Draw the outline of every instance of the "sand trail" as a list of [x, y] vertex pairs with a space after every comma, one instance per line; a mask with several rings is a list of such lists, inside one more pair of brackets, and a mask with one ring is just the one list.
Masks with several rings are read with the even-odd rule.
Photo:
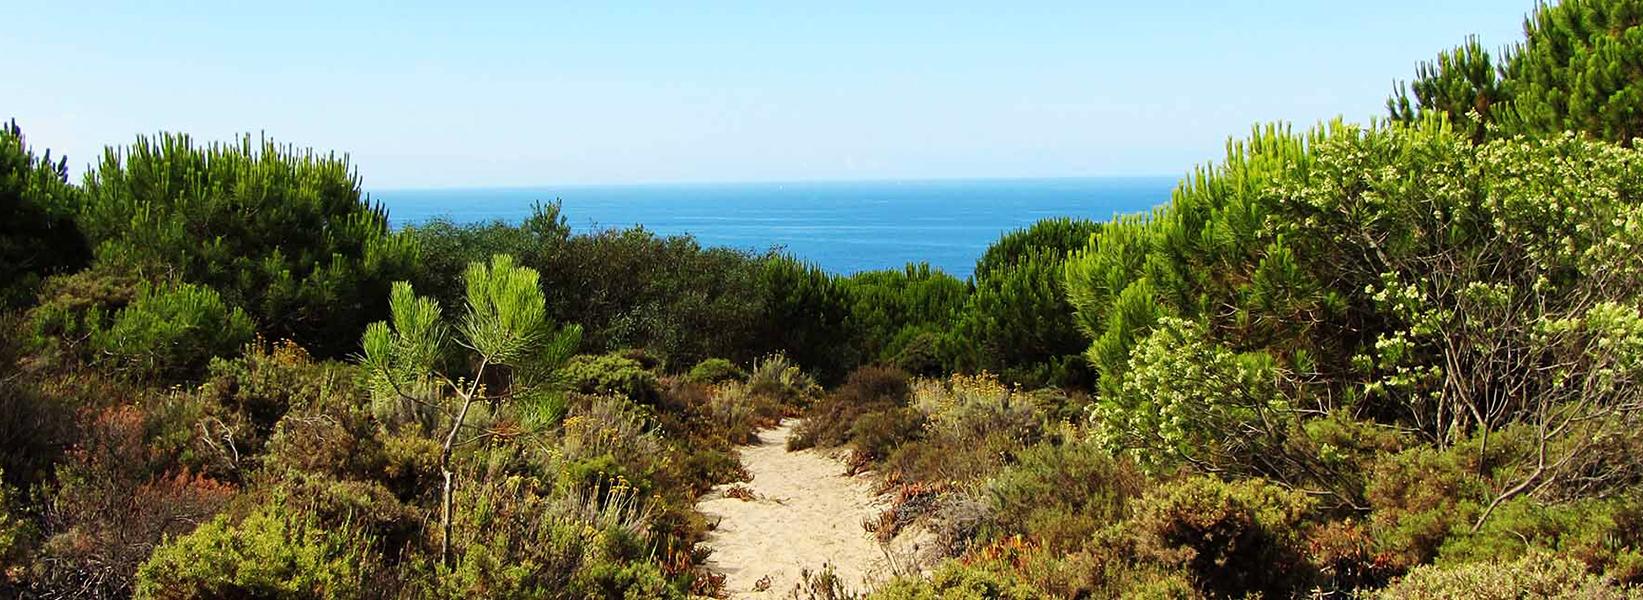
[[[831, 565], [846, 584], [857, 590], [866, 589], [868, 582], [882, 580], [888, 574], [890, 561], [874, 537], [863, 529], [863, 522], [877, 515], [883, 505], [874, 497], [869, 476], [847, 477], [844, 463], [814, 450], [787, 452], [786, 444], [797, 421], [789, 418], [778, 427], [760, 433], [758, 442], [740, 449], [741, 462], [752, 476], [752, 481], [719, 486], [699, 502], [698, 509], [716, 526], [707, 543], [714, 549], [706, 566], [726, 576], [725, 589], [730, 598], [789, 598], [804, 569], [816, 572], [825, 564]], [[756, 497], [750, 501], [724, 495], [736, 484], [751, 489]]]

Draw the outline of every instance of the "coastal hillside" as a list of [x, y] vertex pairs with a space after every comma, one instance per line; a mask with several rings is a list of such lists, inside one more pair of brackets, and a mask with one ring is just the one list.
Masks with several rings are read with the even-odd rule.
[[477, 222], [431, 219], [392, 225], [348, 157], [251, 134], [212, 143], [169, 131], [106, 148], [79, 178], [21, 114], [0, 130], [0, 596], [22, 598], [418, 598], [944, 600], [1131, 598], [1643, 598], [1643, 65], [1643, 0], [1566, 0], [1529, 7], [1521, 40], [1497, 51], [1469, 39], [1417, 66], [1393, 89], [1384, 119], [1256, 124], [1182, 179], [1162, 205], [1107, 221], [1051, 216], [997, 238], [963, 279], [927, 264], [834, 274], [789, 251], [719, 247], [638, 227], [575, 229], [563, 203], [542, 201], [520, 220]]

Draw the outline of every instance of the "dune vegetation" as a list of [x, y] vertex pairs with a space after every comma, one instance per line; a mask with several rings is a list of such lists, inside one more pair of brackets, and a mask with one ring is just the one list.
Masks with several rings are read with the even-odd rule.
[[857, 590], [820, 571], [791, 594], [805, 598], [955, 599], [1156, 597], [1643, 598], [1643, 150], [1643, 0], [1567, 0], [1533, 9], [1520, 42], [1493, 55], [1474, 40], [1440, 54], [1392, 92], [1387, 119], [1259, 126], [1187, 176], [1156, 210], [1103, 222], [1055, 218], [1000, 237], [965, 280], [926, 266], [833, 275], [788, 254], [711, 247], [634, 228], [574, 233], [555, 202], [520, 223], [424, 223], [393, 230], [346, 157], [251, 137], [210, 144], [168, 132], [110, 148], [74, 183], [65, 162], [9, 124], [0, 140], [0, 594], [29, 598], [681, 598], [721, 593], [699, 499], [716, 486], [747, 480], [736, 449], [793, 417], [789, 448], [839, 451], [886, 496], [864, 536], [925, 535], [917, 568]]

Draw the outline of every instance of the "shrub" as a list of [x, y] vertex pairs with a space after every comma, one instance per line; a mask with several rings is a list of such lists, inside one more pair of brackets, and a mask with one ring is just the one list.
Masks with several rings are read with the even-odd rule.
[[687, 379], [694, 382], [710, 384], [723, 383], [729, 381], [746, 381], [747, 373], [729, 360], [720, 358], [710, 358], [696, 364], [688, 373]]
[[964, 282], [926, 264], [907, 264], [903, 269], [895, 269], [861, 272], [842, 279], [841, 284], [849, 297], [851, 305], [850, 324], [857, 337], [859, 355], [865, 360], [882, 362], [892, 360], [918, 332], [945, 328], [962, 305], [969, 289]]
[[885, 462], [897, 475], [910, 480], [937, 482], [967, 482], [985, 479], [1010, 462], [1019, 450], [1038, 441], [1043, 433], [1043, 415], [1033, 394], [1019, 393], [1003, 386], [994, 377], [956, 375], [945, 381], [922, 380], [915, 382], [912, 402], [927, 418], [926, 430], [918, 443], [903, 445]]
[[1001, 374], [1007, 381], [1021, 384], [1087, 386], [1093, 383], [1081, 354], [1089, 343], [1074, 324], [1072, 308], [1063, 289], [1063, 264], [1069, 253], [1084, 249], [1102, 225], [1083, 219], [1056, 218], [1039, 221], [1026, 229], [1010, 232], [989, 247], [977, 263], [973, 291], [954, 323], [951, 334], [957, 368], [968, 371], [985, 370]]
[[1400, 86], [1387, 103], [1393, 117], [1410, 122], [1440, 112], [1456, 123], [1478, 122], [1470, 126], [1473, 139], [1504, 138], [1516, 135], [1543, 135], [1575, 130], [1602, 139], [1629, 145], [1643, 130], [1635, 117], [1637, 77], [1620, 74], [1639, 45], [1634, 33], [1643, 23], [1632, 4], [1576, 0], [1537, 5], [1524, 23], [1524, 41], [1509, 46], [1498, 58], [1491, 56], [1475, 38], [1468, 38], [1463, 46], [1441, 53], [1436, 61], [1422, 63], [1413, 82]]
[[[197, 424], [195, 464], [214, 476], [239, 479], [262, 464], [265, 446], [288, 413], [304, 417], [288, 423], [288, 428], [314, 432], [322, 429], [347, 436], [334, 442], [350, 447], [349, 453], [361, 451], [358, 440], [375, 434], [357, 421], [370, 414], [363, 408], [369, 404], [357, 383], [357, 374], [346, 364], [315, 362], [306, 351], [290, 342], [271, 344], [255, 343], [247, 345], [243, 355], [234, 359], [214, 359], [209, 366], [209, 377], [196, 391], [207, 411]], [[334, 455], [321, 444], [304, 449], [315, 454], [300, 457], [283, 455], [307, 464], [346, 465], [381, 455], [379, 451], [361, 456]], [[324, 414], [319, 423], [312, 418]]]
[[897, 448], [922, 437], [926, 421], [923, 413], [914, 408], [900, 407], [865, 413], [857, 417], [851, 425], [848, 435], [850, 445], [853, 451], [853, 461], [860, 466], [885, 459]]
[[1045, 597], [1042, 593], [1030, 586], [1008, 575], [949, 562], [936, 570], [928, 579], [916, 578], [901, 578], [894, 580], [866, 597], [873, 600], [1030, 600]]
[[1112, 451], [1124, 452], [1150, 471], [1166, 471], [1184, 463], [1219, 471], [1268, 472], [1258, 461], [1283, 443], [1284, 424], [1295, 418], [1277, 391], [1273, 366], [1261, 356], [1239, 356], [1207, 340], [1203, 328], [1197, 323], [1166, 317], [1134, 351], [1121, 383], [1121, 394], [1104, 397], [1091, 409], [1097, 440]]
[[620, 354], [613, 353], [602, 355], [581, 355], [571, 358], [559, 372], [559, 376], [571, 390], [588, 395], [617, 394], [644, 405], [655, 405], [661, 392], [661, 384], [655, 373], [646, 368], [638, 361]]
[[71, 396], [49, 393], [37, 383], [10, 368], [8, 358], [0, 353], [0, 385], [0, 472], [5, 476], [0, 482], [21, 486], [43, 480], [74, 438], [74, 409]]
[[221, 293], [225, 304], [247, 310], [270, 339], [292, 339], [323, 356], [335, 357], [351, 350], [365, 324], [385, 314], [390, 281], [407, 273], [416, 249], [389, 232], [385, 211], [364, 199], [359, 179], [346, 159], [243, 137], [230, 143], [200, 146], [184, 135], [162, 134], [155, 138], [140, 137], [132, 146], [107, 151], [86, 176], [79, 224], [96, 250], [96, 261], [151, 274], [173, 272], [183, 282], [209, 287]]
[[136, 276], [105, 267], [94, 267], [69, 275], [59, 275], [47, 279], [41, 287], [37, 304], [27, 312], [28, 348], [32, 355], [29, 362], [39, 367], [63, 370], [92, 362], [97, 357], [91, 346], [92, 335], [109, 327], [112, 316], [135, 298], [140, 281]]
[[789, 449], [799, 449], [815, 446], [829, 447], [843, 445], [851, 440], [851, 432], [857, 419], [864, 414], [902, 407], [907, 404], [911, 390], [907, 374], [892, 368], [870, 366], [855, 370], [842, 386], [825, 396], [808, 410], [789, 442]]
[[797, 365], [815, 374], [823, 383], [831, 385], [843, 379], [851, 368], [863, 361], [854, 344], [858, 336], [851, 323], [852, 299], [846, 286], [817, 267], [787, 256], [773, 256], [764, 261], [759, 281], [765, 313], [759, 338], [761, 347], [790, 357]]
[[815, 379], [803, 371], [799, 365], [781, 353], [766, 356], [755, 361], [753, 368], [747, 379], [748, 390], [752, 394], [770, 398], [782, 406], [796, 408], [808, 407], [821, 390]]
[[1583, 565], [1571, 559], [1536, 553], [1511, 561], [1492, 561], [1448, 567], [1426, 566], [1417, 568], [1382, 592], [1379, 597], [1386, 600], [1442, 600], [1463, 598], [1479, 600], [1505, 600], [1521, 598], [1573, 599], [1628, 599], [1643, 598], [1643, 592], [1635, 588], [1623, 588], [1606, 578], [1588, 573]]
[[43, 531], [45, 538], [35, 584], [46, 590], [80, 590], [105, 597], [128, 595], [138, 567], [166, 537], [184, 534], [211, 518], [235, 492], [231, 486], [184, 471], [172, 471], [177, 449], [190, 435], [186, 428], [176, 437], [162, 400], [144, 398], [145, 408], [130, 404], [83, 411], [80, 424], [81, 440], [57, 467], [55, 481], [45, 489]]
[[365, 585], [367, 576], [373, 572], [374, 557], [371, 538], [346, 526], [322, 526], [312, 519], [277, 506], [261, 507], [235, 523], [223, 515], [187, 534], [158, 547], [139, 570], [135, 597], [179, 600], [230, 597], [294, 597], [361, 598], [371, 594]]
[[1282, 598], [1312, 585], [1312, 575], [1301, 554], [1302, 529], [1311, 509], [1311, 501], [1301, 493], [1285, 490], [1257, 478], [1228, 484], [1212, 477], [1193, 477], [1155, 489], [1136, 502], [1131, 519], [1124, 524], [1140, 559], [1187, 571], [1198, 588], [1211, 595], [1233, 597], [1254, 593]]
[[180, 379], [201, 372], [212, 357], [230, 355], [251, 339], [253, 329], [249, 318], [242, 310], [227, 307], [213, 289], [189, 284], [163, 287], [142, 283], [130, 304], [116, 312], [108, 329], [92, 332], [92, 347], [107, 356], [115, 369], [142, 378]]
[[457, 519], [452, 530], [457, 560], [450, 568], [438, 568], [422, 595], [441, 598], [494, 597], [525, 598], [683, 598], [682, 592], [661, 576], [657, 565], [650, 561], [649, 508], [633, 490], [617, 488], [602, 492], [587, 489], [556, 492], [540, 487], [527, 477], [506, 477], [490, 480], [476, 480], [474, 487], [458, 497]]
[[1476, 533], [1456, 535], [1446, 540], [1439, 550], [1438, 564], [1445, 565], [1504, 560], [1541, 552], [1556, 552], [1559, 556], [1579, 561], [1592, 571], [1604, 573], [1623, 584], [1643, 584], [1643, 500], [1635, 496], [1601, 499], [1589, 498], [1561, 504], [1546, 504], [1534, 498], [1520, 497], [1502, 504], [1493, 517]]
[[1018, 463], [1004, 470], [986, 485], [987, 497], [994, 507], [996, 530], [986, 533], [993, 538], [1025, 533], [1037, 539], [1053, 552], [1070, 552], [1081, 548], [1102, 529], [1122, 521], [1128, 514], [1129, 502], [1144, 491], [1145, 480], [1131, 464], [1113, 457], [1092, 443], [1069, 442], [1061, 444], [1040, 443], [1019, 454]]
[[4, 473], [0, 473], [0, 590], [14, 583], [23, 576], [38, 541], [38, 531], [32, 520], [20, 510], [22, 506], [17, 489], [3, 482]]
[[1483, 482], [1475, 476], [1478, 466], [1458, 451], [1443, 452], [1428, 446], [1421, 446], [1383, 457], [1373, 468], [1366, 492], [1372, 511], [1371, 524], [1377, 544], [1395, 568], [1406, 569], [1432, 561], [1444, 541], [1471, 524], [1479, 509], [1478, 504], [1484, 493]]

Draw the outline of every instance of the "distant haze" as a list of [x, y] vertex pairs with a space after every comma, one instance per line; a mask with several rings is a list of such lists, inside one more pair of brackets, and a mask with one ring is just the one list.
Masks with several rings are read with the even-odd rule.
[[35, 147], [67, 152], [77, 173], [106, 145], [128, 143], [136, 134], [175, 129], [209, 141], [247, 132], [352, 155], [369, 186], [397, 188], [696, 181], [842, 180], [1179, 174], [1219, 155], [1227, 136], [1243, 135], [1256, 122], [1287, 120], [1303, 126], [1338, 115], [1361, 121], [1378, 115], [1395, 79], [1408, 79], [1418, 62], [1477, 33], [1490, 48], [1516, 40], [1529, 0], [1382, 0], [1371, 2], [1158, 0], [1139, 2], [979, 2], [679, 3], [659, 8], [647, 3], [566, 2], [222, 3], [17, 2], [0, 12], [0, 117], [16, 117]]

